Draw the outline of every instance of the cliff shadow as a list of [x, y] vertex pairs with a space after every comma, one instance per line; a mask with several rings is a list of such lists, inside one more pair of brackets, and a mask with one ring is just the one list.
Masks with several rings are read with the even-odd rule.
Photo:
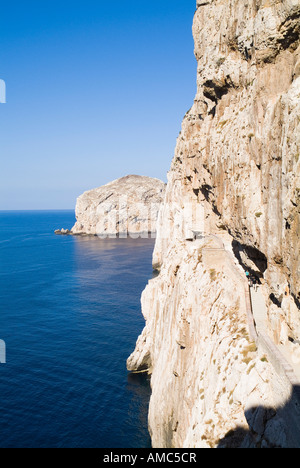
[[224, 438], [219, 441], [217, 448], [300, 448], [300, 385], [293, 386], [291, 397], [283, 407], [276, 408], [261, 406], [251, 408], [244, 413], [250, 430], [239, 427], [227, 433]]
[[233, 252], [243, 269], [250, 272], [250, 274], [260, 280], [263, 276], [268, 267], [268, 262], [267, 258], [261, 251], [254, 247], [239, 243], [238, 241], [234, 240], [232, 243]]

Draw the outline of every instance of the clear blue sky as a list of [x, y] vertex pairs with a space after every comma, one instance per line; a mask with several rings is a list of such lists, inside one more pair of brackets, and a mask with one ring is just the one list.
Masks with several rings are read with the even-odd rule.
[[11, 0], [1, 4], [0, 30], [1, 34], [0, 61], [0, 79], [6, 80], [7, 104], [0, 104], [1, 169], [0, 174], [0, 209], [74, 209], [77, 196], [83, 192], [128, 174], [139, 174], [166, 179], [184, 114], [191, 107], [196, 90], [196, 61], [193, 54], [192, 24], [196, 0], [91, 0], [79, 1], [73, 0], [17, 1]]

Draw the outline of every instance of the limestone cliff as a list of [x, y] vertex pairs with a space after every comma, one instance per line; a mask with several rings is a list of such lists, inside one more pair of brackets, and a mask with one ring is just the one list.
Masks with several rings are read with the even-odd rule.
[[143, 176], [131, 175], [114, 181], [99, 188], [91, 190], [86, 192], [77, 199], [76, 208], [76, 217], [77, 221], [75, 225], [71, 230], [71, 234], [89, 234], [101, 236], [120, 235], [141, 235], [156, 232], [156, 226], [159, 208], [162, 202], [165, 190], [165, 184], [158, 179]]
[[[300, 111], [300, 0], [252, 0], [245, 2], [238, 0], [198, 0], [193, 27], [197, 63], [197, 94], [193, 105], [184, 118], [168, 180], [165, 198], [159, 214], [158, 231], [153, 262], [161, 274], [150, 282], [142, 296], [142, 306], [146, 326], [127, 364], [130, 371], [148, 370], [151, 374], [152, 395], [149, 412], [149, 427], [154, 447], [211, 447], [226, 446], [273, 447], [300, 446], [300, 430], [293, 418], [299, 404], [296, 374], [299, 370], [300, 317], [299, 309], [300, 299]], [[261, 303], [257, 318], [249, 316], [249, 299], [244, 274], [247, 269], [260, 284]], [[281, 348], [293, 368], [291, 373], [279, 352]]]

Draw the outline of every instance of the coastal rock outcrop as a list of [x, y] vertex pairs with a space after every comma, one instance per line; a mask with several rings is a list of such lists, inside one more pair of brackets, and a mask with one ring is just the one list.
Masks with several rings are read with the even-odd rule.
[[70, 235], [71, 233], [71, 231], [67, 229], [61, 228], [63, 229], [57, 229], [53, 232], [57, 235]]
[[165, 192], [165, 183], [158, 179], [142, 176], [134, 175], [130, 175], [108, 183], [108, 184], [101, 187], [86, 192], [77, 199], [76, 210], [76, 223], [71, 231], [72, 234], [77, 235], [85, 234], [103, 236], [142, 235], [155, 234], [158, 214]]
[[[192, 107], [185, 116], [169, 174], [165, 198], [160, 210], [153, 264], [161, 273], [150, 281], [142, 297], [142, 309], [146, 322], [145, 328], [127, 362], [128, 369], [133, 372], [148, 371], [151, 375], [152, 393], [149, 410], [149, 429], [154, 447], [300, 447], [299, 412], [299, 388], [295, 379], [287, 379], [286, 367], [276, 350], [282, 347], [299, 372], [300, 324], [300, 107], [300, 5], [298, 0], [256, 0], [245, 2], [238, 0], [198, 0], [193, 27], [195, 54], [198, 63], [196, 96]], [[264, 337], [253, 334], [254, 323], [249, 316], [249, 298], [244, 283], [246, 269], [258, 283], [266, 311]]]

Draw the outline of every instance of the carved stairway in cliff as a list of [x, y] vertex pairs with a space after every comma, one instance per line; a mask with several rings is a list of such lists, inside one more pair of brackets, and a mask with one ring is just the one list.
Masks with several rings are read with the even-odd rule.
[[[203, 248], [204, 260], [209, 264], [216, 261], [220, 262], [224, 261], [225, 257], [230, 261], [232, 268], [232, 272], [236, 278], [243, 283], [245, 294], [245, 301], [250, 335], [253, 341], [255, 341], [258, 347], [261, 346], [276, 370], [280, 375], [284, 374], [290, 384], [294, 387], [300, 388], [300, 362], [294, 361], [285, 346], [277, 346], [270, 337], [267, 330], [267, 324], [268, 322], [266, 304], [260, 286], [255, 289], [250, 287], [244, 271], [234, 254], [231, 248], [232, 242], [227, 238], [221, 239], [219, 235], [212, 234], [204, 236], [202, 232], [200, 237], [197, 232], [193, 231], [195, 235], [194, 239], [209, 239], [212, 241], [211, 246]], [[299, 395], [299, 406], [300, 404], [300, 393]]]
[[276, 345], [268, 333], [268, 322], [267, 311], [264, 298], [260, 285], [255, 288], [249, 285], [245, 272], [232, 251], [232, 243], [226, 235], [223, 240], [217, 235], [211, 234], [203, 238], [213, 240], [212, 246], [203, 249], [207, 262], [217, 259], [220, 261], [226, 257], [230, 262], [232, 266], [232, 273], [244, 285], [246, 309], [247, 313], [250, 336], [256, 344], [258, 349], [262, 351], [275, 370], [278, 376], [285, 381], [286, 388], [290, 393], [290, 398], [288, 416], [293, 422], [293, 426], [298, 428], [294, 435], [297, 446], [300, 446], [300, 356], [298, 362], [294, 361], [286, 346]]

